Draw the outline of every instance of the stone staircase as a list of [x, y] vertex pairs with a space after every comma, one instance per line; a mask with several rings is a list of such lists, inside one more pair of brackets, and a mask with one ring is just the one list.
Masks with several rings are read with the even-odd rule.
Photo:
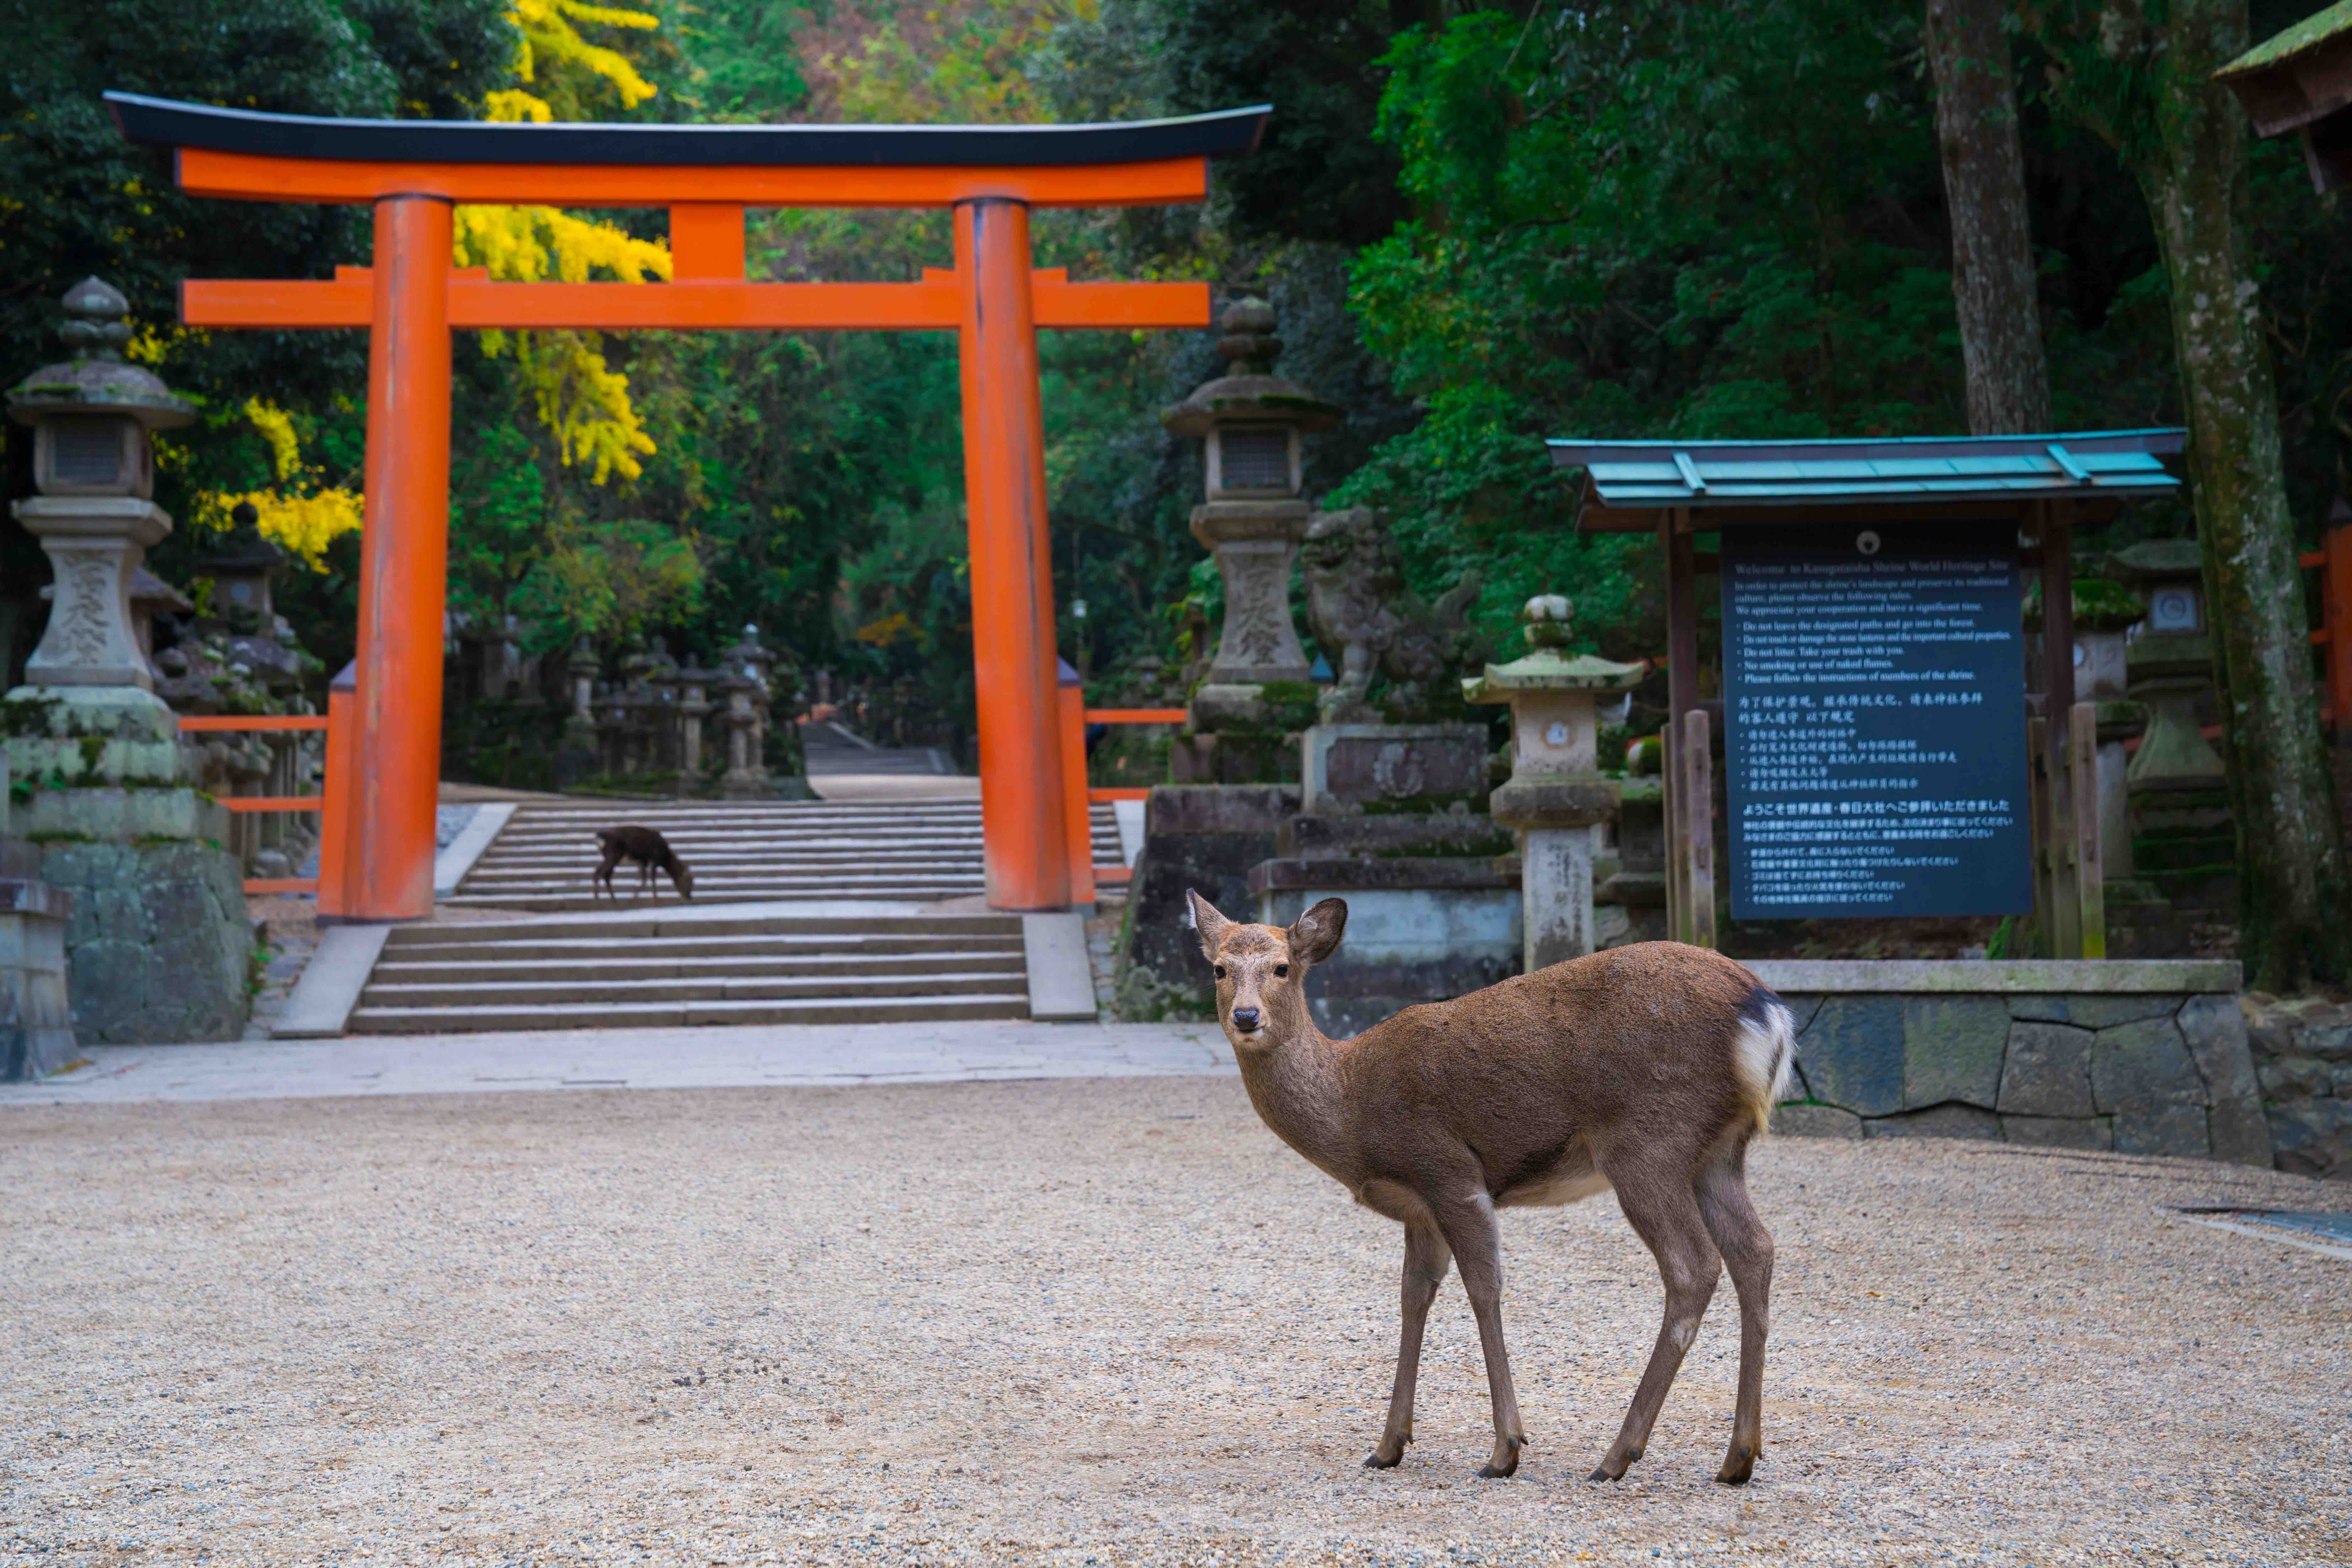
[[[870, 803], [616, 802], [520, 805], [442, 906], [528, 911], [541, 918], [441, 922], [392, 929], [347, 1020], [352, 1033], [446, 1033], [486, 1030], [947, 1021], [1029, 1016], [1030, 996], [1022, 918], [980, 909], [923, 908], [951, 900], [975, 907], [983, 884], [980, 806], [975, 800], [916, 800]], [[617, 901], [590, 895], [597, 828], [625, 822], [656, 828], [694, 868], [697, 897], [687, 904], [661, 879], [654, 898], [636, 896], [633, 868], [616, 871]], [[1097, 860], [1118, 859], [1116, 816], [1107, 805], [1095, 811]]]
[[835, 914], [643, 917], [590, 921], [551, 920], [396, 928], [390, 935], [348, 1023], [355, 1034], [761, 1024], [908, 1023], [1028, 1016], [1028, 998], [1021, 917], [997, 914]]
[[[627, 822], [658, 830], [694, 870], [696, 903], [857, 899], [931, 901], [958, 898], [983, 891], [981, 816], [977, 801], [940, 800], [877, 803], [625, 802], [522, 806], [443, 903], [538, 911], [613, 910], [615, 903], [593, 891], [591, 878], [599, 860], [596, 830]], [[625, 864], [614, 874], [622, 909], [677, 900], [665, 877], [651, 900], [636, 893], [635, 868]]]
[[862, 775], [953, 775], [956, 770], [947, 753], [939, 748], [920, 747], [892, 748], [877, 745], [841, 723], [826, 721], [812, 721], [802, 723], [801, 731], [806, 772], [810, 776]]
[[[939, 799], [871, 802], [606, 802], [520, 806], [443, 904], [536, 911], [610, 910], [678, 901], [666, 877], [658, 879], [651, 899], [636, 893], [635, 868], [624, 864], [614, 875], [618, 903], [593, 890], [591, 879], [599, 858], [596, 830], [628, 822], [658, 830], [694, 871], [696, 905], [806, 900], [945, 900], [984, 891], [981, 806], [977, 800]], [[1093, 811], [1096, 858], [1108, 864], [1120, 858], [1114, 808], [1103, 804]]]

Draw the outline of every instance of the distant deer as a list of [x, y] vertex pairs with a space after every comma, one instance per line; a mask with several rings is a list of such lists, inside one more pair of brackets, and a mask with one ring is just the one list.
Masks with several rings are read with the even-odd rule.
[[1761, 1395], [1773, 1244], [1745, 1187], [1745, 1153], [1782, 1094], [1794, 1053], [1792, 1012], [1746, 969], [1711, 951], [1667, 942], [1634, 944], [1553, 965], [1447, 1002], [1412, 1006], [1345, 1042], [1328, 1039], [1310, 1017], [1303, 982], [1339, 945], [1348, 913], [1342, 900], [1324, 899], [1287, 928], [1234, 922], [1188, 889], [1201, 948], [1214, 968], [1219, 1016], [1256, 1110], [1276, 1134], [1372, 1209], [1405, 1226], [1402, 1340], [1387, 1424], [1366, 1468], [1395, 1467], [1409, 1442], [1425, 1317], [1451, 1261], [1457, 1260], [1479, 1330], [1493, 1404], [1495, 1445], [1480, 1477], [1511, 1476], [1525, 1441], [1502, 1331], [1498, 1207], [1565, 1205], [1613, 1186], [1624, 1215], [1657, 1260], [1666, 1291], [1663, 1327], [1619, 1433], [1590, 1479], [1616, 1480], [1643, 1453], [1658, 1412], [1727, 1264], [1741, 1309], [1741, 1348], [1734, 1427], [1718, 1481], [1746, 1483], [1761, 1451]]
[[596, 832], [603, 858], [592, 879], [592, 899], [598, 885], [616, 899], [612, 884], [614, 868], [625, 858], [638, 867], [640, 892], [654, 891], [656, 871], [667, 872], [683, 899], [692, 900], [693, 872], [658, 832], [646, 827], [625, 825]]

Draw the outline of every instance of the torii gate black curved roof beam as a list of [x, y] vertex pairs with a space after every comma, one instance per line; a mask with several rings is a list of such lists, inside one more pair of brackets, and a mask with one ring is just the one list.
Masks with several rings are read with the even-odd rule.
[[1270, 104], [1181, 118], [1094, 124], [991, 126], [870, 125], [682, 125], [593, 122], [530, 123], [346, 119], [257, 112], [110, 91], [102, 95], [121, 133], [133, 142], [266, 156], [340, 161], [554, 165], [946, 167], [1039, 167], [1118, 163], [1245, 153], [1257, 145]]

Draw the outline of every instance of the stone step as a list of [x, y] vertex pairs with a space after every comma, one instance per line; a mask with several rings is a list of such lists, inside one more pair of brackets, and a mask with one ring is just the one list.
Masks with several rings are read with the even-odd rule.
[[589, 921], [516, 921], [395, 926], [388, 933], [387, 951], [413, 946], [522, 942], [590, 942], [636, 947], [668, 940], [698, 942], [719, 938], [758, 938], [779, 942], [793, 938], [898, 938], [941, 937], [960, 942], [1003, 937], [1019, 942], [1023, 926], [1018, 914], [895, 912], [824, 915], [683, 913], [674, 900], [664, 912]]
[[764, 962], [789, 963], [894, 961], [937, 963], [953, 958], [1021, 954], [1022, 942], [1018, 932], [1000, 938], [973, 935], [782, 936], [740, 935], [703, 938], [653, 937], [595, 941], [529, 939], [465, 942], [420, 942], [388, 948], [382, 964], [549, 963], [612, 965]]
[[734, 1001], [647, 1002], [621, 1005], [596, 1002], [467, 1007], [360, 1006], [352, 1011], [347, 1026], [354, 1032], [382, 1034], [466, 1032], [576, 1028], [670, 1027], [709, 1025], [761, 1025], [933, 1022], [1026, 1018], [1028, 1005], [1025, 988], [998, 992], [945, 995], [920, 994], [872, 998], [842, 997]]
[[591, 984], [520, 977], [460, 982], [372, 979], [362, 993], [361, 1007], [470, 1008], [592, 1003], [624, 1009], [643, 1003], [719, 1001], [785, 1001], [804, 999], [993, 994], [1025, 986], [1025, 976], [1015, 980], [1002, 970], [955, 969], [917, 974], [778, 976], [734, 975], [687, 978], [600, 981]]
[[[896, 867], [968, 862], [976, 865], [983, 859], [979, 845], [950, 847], [872, 845], [813, 846], [803, 843], [740, 846], [724, 845], [697, 846], [673, 841], [672, 847], [698, 868], [703, 862], [735, 869], [754, 866], [786, 865], [883, 864]], [[469, 875], [492, 868], [518, 869], [543, 867], [551, 869], [596, 864], [600, 858], [592, 846], [558, 845], [519, 849], [481, 858]]]
[[378, 962], [371, 981], [386, 984], [468, 984], [496, 983], [564, 983], [574, 987], [646, 981], [826, 978], [848, 981], [941, 973], [1024, 973], [1024, 956], [1017, 942], [997, 952], [961, 950], [882, 953], [825, 953], [776, 957], [761, 953], [705, 953], [638, 959], [602, 952], [593, 958], [523, 959], [502, 950], [458, 950], [478, 957], [422, 956], [432, 950], [411, 950], [421, 956]]
[[654, 800], [614, 800], [578, 805], [523, 805], [511, 820], [522, 824], [562, 823], [599, 826], [637, 816], [651, 822], [683, 821], [735, 822], [857, 822], [896, 818], [929, 822], [978, 822], [983, 815], [979, 801], [939, 800], [877, 804], [804, 802], [693, 802]]
[[[775, 888], [730, 891], [723, 899], [698, 898], [692, 907], [837, 901], [845, 897], [916, 903], [933, 902], [969, 897], [983, 889], [977, 881], [968, 884], [896, 888], [880, 894], [864, 889], [846, 892], [835, 888]], [[613, 900], [583, 892], [520, 892], [461, 893], [436, 900], [437, 907], [508, 910], [539, 914], [587, 913], [630, 908], [633, 901], [625, 896], [616, 906]], [[658, 901], [666, 907], [678, 907], [675, 894]], [[656, 900], [637, 900], [649, 905]]]
[[[974, 880], [983, 874], [981, 861], [902, 865], [792, 861], [739, 866], [715, 858], [704, 865], [690, 864], [696, 894], [707, 898], [722, 889], [765, 885], [803, 885], [821, 882], [840, 887]], [[461, 891], [476, 891], [491, 885], [510, 886], [529, 883], [588, 889], [596, 867], [576, 865], [489, 867], [469, 874], [460, 885]], [[614, 890], [627, 896], [648, 879], [633, 865], [616, 869], [611, 881]], [[668, 876], [658, 873], [649, 880], [671, 896]]]

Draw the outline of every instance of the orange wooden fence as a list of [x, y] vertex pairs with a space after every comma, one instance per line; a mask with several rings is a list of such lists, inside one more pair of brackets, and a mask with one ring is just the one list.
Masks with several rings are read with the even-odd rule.
[[1092, 902], [1097, 884], [1131, 880], [1132, 868], [1122, 862], [1100, 863], [1093, 861], [1091, 805], [1101, 803], [1147, 799], [1149, 788], [1098, 788], [1088, 785], [1084, 729], [1090, 724], [1181, 724], [1188, 719], [1186, 709], [1085, 709], [1081, 689], [1074, 684], [1061, 687], [1066, 788], [1070, 821], [1070, 861], [1074, 870], [1073, 900], [1076, 902]]
[[[181, 717], [177, 724], [183, 733], [290, 732], [330, 732], [330, 754], [335, 750], [329, 715], [203, 715]], [[222, 797], [220, 804], [234, 814], [320, 811], [323, 827], [332, 787], [332, 772], [326, 795], [301, 796], [266, 796]], [[242, 887], [247, 894], [320, 892], [320, 878], [246, 879]]]
[[2322, 715], [2325, 725], [2341, 730], [2352, 726], [2352, 523], [2329, 528], [2323, 535], [2321, 549], [2299, 555], [2302, 568], [2319, 571], [2324, 626], [2311, 633], [2311, 641], [2322, 649], [2323, 687]]

